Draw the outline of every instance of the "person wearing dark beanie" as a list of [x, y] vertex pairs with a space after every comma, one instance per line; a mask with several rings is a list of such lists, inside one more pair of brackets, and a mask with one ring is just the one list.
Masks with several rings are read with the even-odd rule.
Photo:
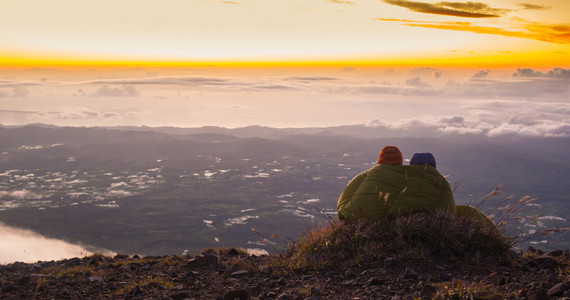
[[401, 152], [396, 146], [390, 146], [392, 145], [383, 147], [378, 157], [377, 164], [402, 165], [403, 163], [403, 156]]
[[434, 156], [430, 153], [416, 153], [414, 154], [413, 154], [410, 160], [410, 165], [418, 165], [427, 164], [432, 166], [436, 169], [436, 162]]

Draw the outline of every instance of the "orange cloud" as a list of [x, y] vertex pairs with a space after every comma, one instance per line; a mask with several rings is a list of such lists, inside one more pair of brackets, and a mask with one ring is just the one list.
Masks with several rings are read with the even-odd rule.
[[462, 17], [475, 18], [491, 18], [498, 17], [510, 11], [511, 10], [505, 9], [493, 8], [481, 2], [447, 2], [447, 1], [435, 3], [431, 3], [403, 0], [382, 0], [386, 3], [406, 8], [412, 11], [424, 13]]
[[532, 4], [526, 3], [520, 3], [519, 6], [526, 10], [541, 10], [550, 9], [550, 6], [545, 6]]
[[450, 30], [471, 32], [483, 34], [490, 34], [529, 39], [559, 44], [570, 45], [570, 24], [543, 24], [535, 22], [530, 22], [519, 19], [515, 20], [519, 23], [515, 25], [520, 30], [506, 30], [501, 28], [485, 26], [479, 26], [469, 22], [435, 22], [417, 21], [398, 19], [382, 19], [375, 20], [385, 21], [400, 22], [407, 26]]

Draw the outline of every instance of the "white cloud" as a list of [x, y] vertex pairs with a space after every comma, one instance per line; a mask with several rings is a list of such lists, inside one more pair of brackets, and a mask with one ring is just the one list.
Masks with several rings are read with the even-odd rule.
[[[238, 77], [201, 77], [197, 76], [120, 79], [91, 81], [85, 84], [104, 84], [95, 91], [87, 95], [101, 97], [130, 97], [141, 96], [135, 86], [167, 85], [185, 87], [206, 88], [210, 90], [243, 91], [300, 91], [357, 94], [389, 94], [411, 96], [435, 97], [442, 96], [456, 98], [490, 98], [495, 99], [503, 97], [525, 99], [547, 96], [557, 99], [567, 99], [570, 94], [570, 69], [557, 68], [544, 72], [520, 68], [510, 76], [504, 77], [497, 77], [499, 72], [492, 71], [496, 78], [489, 78], [490, 70], [479, 70], [476, 74], [456, 76], [444, 83], [439, 81], [444, 75], [453, 73], [432, 68], [416, 68], [410, 70], [411, 78], [401, 78], [406, 74], [399, 74], [391, 70], [379, 75], [379, 82], [371, 81], [367, 82], [348, 77], [318, 76], [258, 77], [254, 78]], [[85, 89], [78, 89], [72, 94], [76, 96], [85, 95]], [[114, 88], [113, 85], [122, 85]]]
[[27, 97], [30, 93], [28, 89], [25, 87], [13, 87], [13, 88], [12, 92], [14, 97], [19, 97], [23, 98]]
[[344, 93], [348, 92], [356, 94], [364, 93], [367, 94], [397, 94], [402, 93], [403, 89], [401, 87], [397, 87], [384, 84], [380, 85], [369, 85], [349, 87], [341, 87], [331, 88], [327, 91], [333, 93], [339, 92]]
[[430, 76], [430, 78], [432, 74], [437, 74], [441, 75], [442, 71], [442, 70], [430, 67], [424, 67], [420, 68], [415, 68], [411, 69], [410, 74], [414, 75], [415, 76]]
[[570, 124], [561, 123], [557, 122], [544, 122], [529, 126], [522, 124], [514, 124], [504, 123], [488, 131], [488, 136], [502, 136], [507, 135], [528, 136], [537, 137], [541, 136], [548, 137], [570, 137]]
[[369, 127], [389, 127], [389, 124], [386, 123], [381, 120], [375, 119], [370, 121], [366, 124], [365, 125]]
[[469, 114], [468, 116], [454, 116], [441, 118], [438, 127], [438, 132], [460, 134], [467, 133], [484, 134], [490, 136], [516, 135], [519, 136], [570, 137], [570, 104], [556, 103], [535, 103], [524, 101], [495, 101], [491, 102], [474, 102], [466, 107]]
[[483, 78], [487, 77], [487, 76], [490, 72], [490, 70], [481, 70], [477, 72], [477, 73], [473, 75], [473, 78]]
[[516, 72], [511, 76], [516, 77], [529, 77], [533, 78], [534, 77], [551, 78], [566, 79], [570, 79], [570, 69], [556, 68], [552, 70], [545, 72], [536, 71], [530, 68], [518, 68]]
[[450, 126], [446, 127], [438, 128], [438, 132], [440, 132], [446, 134], [472, 134], [479, 135], [483, 133], [484, 131], [483, 129], [479, 128], [458, 127], [457, 127]]
[[[535, 103], [517, 100], [501, 101], [489, 101], [471, 100], [461, 108], [464, 113], [446, 116], [428, 115], [418, 118], [403, 119], [397, 122], [389, 123], [379, 120], [370, 121], [365, 125], [396, 131], [392, 134], [399, 136], [431, 136], [443, 134], [471, 134], [491, 136], [521, 136], [544, 137], [570, 137], [570, 104], [554, 103]], [[443, 104], [438, 102], [438, 106]]]
[[106, 118], [119, 118], [120, 116], [120, 114], [116, 112], [105, 112], [101, 114], [101, 117]]
[[463, 116], [452, 116], [450, 117], [444, 117], [440, 119], [440, 123], [451, 125], [459, 125], [464, 124], [465, 120]]
[[420, 77], [415, 77], [413, 78], [412, 78], [405, 80], [406, 86], [416, 87], [421, 88], [430, 87], [430, 85], [423, 81], [422, 81]]
[[26, 87], [22, 86], [16, 86], [12, 85], [10, 90], [9, 91], [5, 90], [0, 90], [0, 97], [9, 97], [26, 98], [30, 93], [28, 89]]
[[410, 96], [437, 97], [445, 96], [455, 99], [472, 99], [476, 98], [497, 99], [505, 98], [520, 99], [527, 99], [533, 101], [540, 101], [544, 98], [557, 101], [564, 101], [570, 98], [570, 70], [556, 68], [543, 73], [529, 69], [520, 69], [510, 77], [495, 79], [489, 79], [490, 70], [480, 70], [469, 79], [462, 81], [448, 80], [443, 86], [431, 84], [419, 76], [404, 80], [405, 86], [397, 85], [386, 82], [379, 84], [351, 85], [339, 83], [330, 86], [329, 92], [344, 92], [378, 94], [390, 94]]
[[97, 81], [89, 82], [95, 84], [112, 84], [135, 85], [168, 85], [191, 86], [218, 86], [233, 85], [232, 80], [225, 78], [207, 77], [203, 77], [194, 76], [190, 77], [160, 77], [152, 78], [130, 79], [119, 79], [100, 81], [102, 80]]
[[119, 88], [115, 88], [107, 86], [109, 85], [104, 85], [93, 92], [89, 96], [102, 97], [136, 97], [140, 95], [140, 92], [134, 87], [136, 86], [124, 84]]
[[402, 120], [397, 123], [393, 126], [393, 128], [398, 129], [405, 129], [403, 130], [415, 129], [424, 127], [433, 127], [437, 125], [433, 124], [430, 124], [429, 121], [417, 119], [405, 119], [407, 120]]
[[83, 89], [78, 89], [77, 91], [73, 93], [74, 98], [75, 97], [86, 96], [85, 91], [84, 93]]
[[37, 121], [62, 120], [83, 120], [106, 119], [117, 119], [123, 117], [120, 112], [108, 111], [103, 111], [101, 112], [85, 108], [78, 108], [68, 111], [50, 111], [36, 112], [32, 115], [32, 119], [34, 119]]

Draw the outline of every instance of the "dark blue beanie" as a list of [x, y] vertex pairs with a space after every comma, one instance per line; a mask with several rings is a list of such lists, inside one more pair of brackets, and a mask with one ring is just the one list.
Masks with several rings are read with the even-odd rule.
[[413, 154], [410, 161], [410, 165], [414, 165], [427, 164], [436, 167], [436, 162], [434, 156], [430, 153], [417, 153]]

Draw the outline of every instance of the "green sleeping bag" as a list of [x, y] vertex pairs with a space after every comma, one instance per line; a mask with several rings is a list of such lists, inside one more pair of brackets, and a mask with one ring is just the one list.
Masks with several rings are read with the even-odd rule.
[[384, 219], [388, 216], [416, 209], [443, 209], [455, 214], [456, 210], [452, 191], [448, 182], [435, 168], [429, 165], [397, 165], [379, 164], [360, 174], [350, 181], [339, 198], [337, 205], [339, 220], [350, 220], [363, 219], [367, 221], [376, 221]]
[[476, 219], [490, 226], [496, 227], [496, 224], [486, 215], [478, 209], [472, 206], [468, 205], [459, 205], [457, 206], [456, 207], [456, 212], [458, 217], [467, 217]]

